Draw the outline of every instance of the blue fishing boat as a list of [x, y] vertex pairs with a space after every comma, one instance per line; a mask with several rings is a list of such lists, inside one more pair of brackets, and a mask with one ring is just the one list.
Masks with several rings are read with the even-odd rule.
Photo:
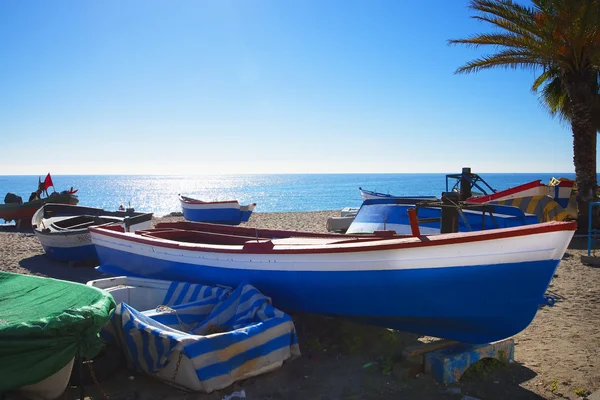
[[246, 280], [267, 296], [284, 312], [307, 312], [338, 316], [395, 329], [470, 343], [483, 343], [507, 338], [526, 328], [533, 319], [540, 304], [547, 304], [545, 293], [575, 231], [577, 223], [555, 222], [473, 232], [431, 235], [400, 236], [390, 231], [379, 231], [369, 235], [318, 234], [294, 231], [279, 231], [211, 224], [180, 222], [157, 224], [155, 229], [127, 232], [120, 226], [91, 227], [90, 232], [100, 260], [100, 271], [111, 274], [236, 287]]
[[242, 207], [237, 200], [209, 202], [207, 202], [180, 195], [179, 198], [184, 218], [189, 221], [196, 222], [203, 222], [230, 225], [238, 225], [243, 222], [247, 222], [256, 206], [256, 202]]
[[89, 227], [105, 224], [116, 223], [128, 231], [134, 231], [138, 229], [147, 229], [151, 227], [153, 213], [146, 213], [136, 212], [132, 209], [121, 211], [109, 211], [99, 208], [85, 207], [81, 206], [49, 203], [43, 206], [35, 213], [31, 221], [34, 232], [42, 245], [47, 256], [60, 261], [80, 262], [87, 261], [97, 261], [97, 255], [88, 230]]
[[[408, 211], [410, 209], [416, 209], [420, 231], [426, 234], [441, 234], [441, 222], [442, 208], [433, 204], [429, 206], [425, 203], [415, 203], [411, 204], [393, 199], [371, 199], [364, 201], [356, 216], [347, 230], [346, 234], [368, 234], [382, 230], [394, 231], [398, 234], [412, 234]], [[535, 224], [540, 222], [535, 214], [529, 214], [516, 207], [497, 205], [484, 205], [478, 206], [474, 205], [458, 211], [458, 232], [478, 231]]]

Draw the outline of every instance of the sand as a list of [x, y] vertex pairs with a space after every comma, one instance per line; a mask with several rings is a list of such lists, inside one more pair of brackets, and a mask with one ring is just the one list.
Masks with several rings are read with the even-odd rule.
[[[515, 363], [501, 366], [490, 366], [472, 371], [449, 391], [426, 375], [408, 379], [395, 361], [404, 346], [433, 339], [400, 332], [392, 333], [386, 330], [358, 325], [335, 319], [303, 315], [294, 315], [299, 334], [302, 356], [274, 372], [237, 383], [231, 387], [211, 394], [189, 394], [169, 387], [148, 377], [123, 369], [101, 384], [111, 399], [220, 399], [226, 395], [243, 389], [249, 399], [374, 399], [407, 398], [459, 399], [466, 394], [482, 399], [559, 398], [575, 399], [600, 389], [600, 269], [582, 265], [580, 256], [586, 254], [585, 239], [574, 239], [563, 259], [547, 293], [558, 299], [556, 306], [541, 308], [531, 325], [515, 337]], [[103, 276], [91, 267], [74, 266], [49, 260], [33, 233], [0, 227], [0, 270], [26, 274], [33, 274], [83, 282]], [[251, 227], [304, 230], [324, 233], [327, 216], [339, 215], [339, 211], [298, 213], [254, 213], [246, 225]], [[90, 398], [102, 398], [98, 389], [92, 386], [85, 389]], [[164, 217], [155, 221], [181, 220], [181, 217]], [[75, 398], [77, 391], [72, 388], [65, 398]], [[510, 286], [505, 294], [510, 297]]]

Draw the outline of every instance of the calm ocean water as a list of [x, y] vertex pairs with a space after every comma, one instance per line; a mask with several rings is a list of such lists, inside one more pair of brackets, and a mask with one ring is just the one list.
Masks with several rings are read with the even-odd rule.
[[[359, 207], [362, 202], [358, 187], [400, 196], [419, 195], [440, 195], [446, 186], [445, 174], [297, 174], [291, 175], [231, 175], [209, 176], [116, 176], [101, 175], [95, 176], [80, 176], [52, 175], [57, 192], [72, 188], [77, 189], [81, 205], [104, 208], [108, 210], [131, 204], [137, 211], [154, 212], [158, 217], [181, 209], [177, 199], [179, 193], [207, 201], [217, 201], [237, 199], [243, 204], [257, 202], [256, 212], [337, 210], [346, 207]], [[538, 179], [547, 184], [552, 177], [564, 177], [574, 179], [574, 173], [539, 173], [511, 174], [479, 174], [495, 189], [500, 190]], [[20, 195], [25, 201], [37, 187], [38, 176], [0, 176], [0, 202], [8, 191]]]

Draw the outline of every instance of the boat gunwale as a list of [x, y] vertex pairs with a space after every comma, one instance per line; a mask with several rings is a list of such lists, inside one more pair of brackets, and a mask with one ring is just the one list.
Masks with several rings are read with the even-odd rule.
[[[115, 238], [126, 241], [164, 248], [204, 252], [240, 254], [264, 254], [268, 255], [283, 254], [329, 254], [394, 250], [469, 243], [519, 237], [528, 235], [568, 231], [574, 231], [578, 228], [576, 222], [562, 222], [553, 221], [544, 223], [509, 228], [493, 229], [494, 230], [431, 235], [424, 235], [416, 237], [384, 238], [380, 240], [370, 240], [363, 243], [357, 242], [360, 246], [350, 245], [350, 243], [315, 246], [296, 249], [269, 247], [261, 246], [262, 242], [247, 247], [239, 245], [211, 245], [199, 243], [179, 242], [167, 239], [142, 236], [140, 232], [132, 233], [119, 232], [105, 227], [89, 227], [93, 240], [94, 234]], [[269, 230], [261, 230], [264, 235]], [[374, 236], [367, 236], [364, 238], [371, 238]], [[344, 237], [340, 235], [340, 239]], [[247, 243], [255, 243], [251, 241]]]
[[[63, 217], [67, 218], [87, 216], [102, 217], [112, 217], [121, 218], [121, 221], [113, 221], [105, 222], [101, 224], [91, 226], [105, 226], [115, 224], [120, 224], [125, 222], [125, 218], [135, 219], [136, 224], [152, 221], [154, 213], [150, 213], [138, 211], [112, 211], [101, 208], [81, 206], [68, 204], [54, 203], [46, 203], [36, 211], [32, 217], [31, 221], [34, 234], [47, 237], [54, 236], [74, 236], [89, 233], [88, 226], [74, 229], [70, 228], [65, 228], [61, 230], [54, 229], [46, 232], [39, 224], [43, 221], [55, 217]], [[46, 211], [54, 209], [60, 209], [71, 210], [77, 213], [72, 215], [61, 215], [50, 217], [44, 217]], [[98, 212], [99, 215], [93, 215], [92, 212]]]
[[541, 180], [536, 180], [516, 186], [500, 191], [487, 195], [476, 197], [471, 197], [466, 200], [466, 202], [473, 203], [484, 203], [515, 194], [523, 191], [540, 187], [546, 187], [547, 185], [543, 184]]
[[[179, 199], [181, 203], [186, 204], [201, 204], [205, 205], [216, 204], [220, 204], [235, 203], [239, 205], [240, 204], [238, 200], [216, 201], [204, 201], [196, 199], [191, 198], [186, 196], [178, 195]], [[182, 197], [185, 197], [191, 200], [186, 200]]]

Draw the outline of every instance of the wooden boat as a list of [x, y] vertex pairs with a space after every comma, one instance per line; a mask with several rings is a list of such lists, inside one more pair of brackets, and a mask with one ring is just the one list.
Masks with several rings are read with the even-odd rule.
[[427, 200], [439, 200], [434, 196], [395, 196], [390, 194], [386, 194], [373, 191], [366, 190], [359, 187], [360, 193], [363, 200], [376, 199], [391, 199], [403, 201], [407, 204], [414, 204], [414, 202], [422, 201]]
[[[349, 226], [346, 233], [351, 234], [370, 234], [380, 230], [389, 230], [394, 231], [398, 234], [411, 234], [412, 231], [408, 213], [409, 209], [416, 208], [420, 231], [426, 234], [439, 234], [441, 230], [441, 222], [442, 208], [435, 203], [418, 203], [421, 205], [399, 203], [393, 199], [374, 199], [364, 201], [358, 213]], [[458, 232], [477, 231], [534, 224], [541, 222], [535, 214], [525, 213], [517, 207], [497, 205], [463, 205], [464, 209], [459, 212], [458, 219]]]
[[48, 197], [22, 203], [16, 203], [0, 204], [0, 218], [4, 219], [6, 222], [15, 221], [20, 224], [24, 223], [28, 225], [36, 211], [46, 203], [55, 203], [76, 205], [79, 201], [77, 196], [66, 191], [62, 192], [53, 192]]
[[532, 321], [540, 304], [545, 302], [544, 294], [576, 228], [576, 223], [554, 222], [493, 230], [415, 237], [399, 236], [388, 230], [371, 235], [340, 235], [268, 230], [197, 223], [159, 223], [154, 229], [125, 232], [118, 226], [90, 227], [90, 232], [100, 260], [100, 270], [110, 274], [233, 286], [246, 280], [271, 299], [277, 307], [287, 312], [308, 312], [340, 316], [390, 328], [471, 343], [484, 343], [509, 337], [521, 331]]
[[76, 356], [91, 358], [103, 347], [98, 334], [107, 321], [115, 306], [114, 301], [110, 295], [95, 288], [77, 283], [48, 278], [0, 272], [0, 307], [3, 311], [0, 327], [0, 353], [3, 361], [0, 365], [0, 394], [15, 391], [28, 398], [39, 399], [55, 399], [62, 395], [68, 383]]
[[247, 222], [256, 206], [256, 202], [242, 207], [237, 200], [211, 202], [207, 202], [180, 195], [179, 198], [183, 213], [184, 218], [189, 221], [198, 222], [205, 222], [230, 225], [237, 225], [243, 222]]
[[77, 262], [84, 261], [97, 261], [97, 256], [87, 227], [111, 223], [116, 223], [124, 227], [126, 231], [134, 231], [138, 229], [147, 229], [151, 227], [153, 213], [146, 213], [136, 212], [132, 209], [124, 211], [107, 211], [99, 208], [85, 207], [73, 205], [51, 204], [43, 205], [33, 216], [31, 222], [34, 232], [42, 245], [47, 256], [57, 260]]
[[117, 307], [109, 323], [100, 334], [109, 343], [116, 343], [125, 354], [130, 364], [138, 370], [167, 383], [193, 391], [210, 392], [224, 388], [237, 381], [268, 372], [281, 367], [284, 361], [300, 356], [295, 327], [291, 317], [273, 307], [269, 299], [249, 284], [242, 284], [234, 289], [181, 282], [174, 282], [121, 276], [91, 281], [86, 284], [105, 290], [114, 297]]
[[468, 198], [466, 201], [468, 202], [481, 204], [491, 202], [504, 201], [519, 198], [531, 197], [544, 195], [554, 199], [561, 207], [566, 208], [571, 197], [574, 182], [570, 180], [563, 180], [552, 186], [543, 184], [540, 180], [536, 180], [504, 190], [495, 192], [491, 194]]

